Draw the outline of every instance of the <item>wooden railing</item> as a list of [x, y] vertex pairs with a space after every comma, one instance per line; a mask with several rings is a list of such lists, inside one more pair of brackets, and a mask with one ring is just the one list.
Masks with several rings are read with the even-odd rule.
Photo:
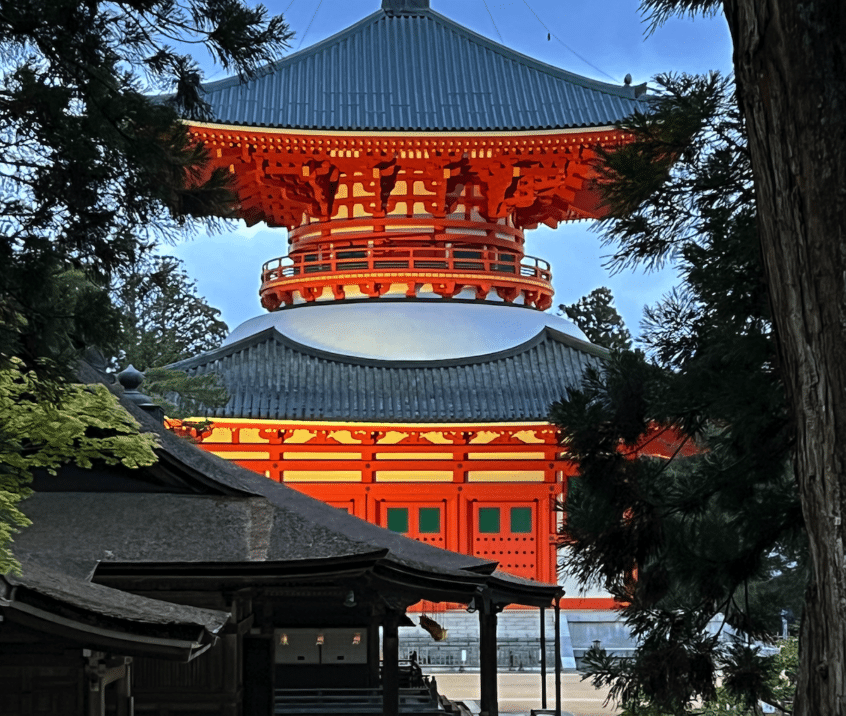
[[[353, 716], [361, 714], [381, 714], [383, 709], [383, 693], [380, 687], [346, 688], [329, 688], [318, 687], [309, 689], [275, 689], [274, 714], [289, 716], [302, 715], [306, 714], [316, 716], [343, 714], [347, 716]], [[399, 694], [399, 712], [405, 714], [416, 714], [420, 716], [444, 716], [437, 697], [433, 695], [427, 686], [415, 688], [401, 688]]]
[[550, 263], [538, 258], [494, 251], [452, 248], [362, 248], [324, 249], [272, 259], [262, 266], [262, 283], [266, 284], [282, 279], [304, 276], [328, 275], [355, 271], [379, 273], [384, 271], [437, 272], [506, 274], [551, 281]]

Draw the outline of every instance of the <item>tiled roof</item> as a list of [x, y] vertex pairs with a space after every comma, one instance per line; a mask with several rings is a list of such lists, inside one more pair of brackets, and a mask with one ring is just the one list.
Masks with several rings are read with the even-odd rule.
[[586, 366], [599, 364], [604, 350], [546, 327], [534, 338], [514, 348], [487, 355], [461, 359], [430, 361], [387, 361], [343, 356], [304, 346], [269, 328], [248, 338], [171, 366], [195, 375], [217, 372], [231, 396], [225, 407], [208, 411], [208, 417], [294, 420], [422, 422], [471, 422], [544, 421], [553, 402], [564, 398], [568, 387], [578, 387]]
[[253, 126], [335, 130], [470, 131], [553, 129], [607, 126], [631, 114], [639, 105], [637, 98], [646, 88], [606, 84], [571, 73], [533, 59], [476, 34], [426, 7], [395, 13], [382, 9], [323, 41], [272, 64], [244, 84], [236, 76], [204, 86], [215, 122]]

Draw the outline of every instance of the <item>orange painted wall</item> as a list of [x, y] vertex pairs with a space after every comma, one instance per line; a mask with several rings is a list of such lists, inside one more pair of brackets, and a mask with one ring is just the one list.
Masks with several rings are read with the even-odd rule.
[[[555, 430], [547, 424], [461, 426], [455, 425], [432, 426], [287, 423], [276, 421], [222, 420], [199, 437], [202, 448], [380, 526], [389, 527], [389, 510], [406, 510], [408, 536], [448, 549], [498, 562], [506, 572], [548, 583], [556, 582], [556, 502], [562, 498], [566, 477], [572, 473], [572, 466], [562, 458]], [[439, 511], [437, 532], [420, 528], [421, 507], [431, 521], [434, 508]], [[499, 529], [488, 532], [480, 521], [480, 512], [488, 521], [498, 509]]]
[[[557, 514], [554, 506], [566, 497], [567, 480], [575, 473], [574, 466], [564, 458], [556, 430], [548, 424], [428, 425], [400, 425], [297, 423], [277, 421], [219, 420], [201, 434], [192, 433], [202, 448], [382, 527], [391, 528], [391, 510], [405, 511], [405, 523], [398, 531], [436, 546], [498, 562], [505, 572], [547, 583], [557, 582]], [[641, 452], [666, 458], [676, 453], [691, 455], [696, 449], [692, 442], [683, 440], [676, 431], [655, 426], [642, 443], [627, 452], [633, 456]], [[573, 596], [562, 598], [563, 609], [614, 609], [612, 598]], [[498, 509], [499, 529], [485, 531], [479, 513]], [[175, 420], [170, 426], [177, 432], [192, 432]], [[432, 528], [432, 510], [438, 510], [437, 530]], [[512, 510], [518, 510], [519, 524], [512, 522]], [[423, 524], [422, 509], [428, 516], [429, 526]], [[526, 529], [526, 516], [530, 514], [530, 528]]]

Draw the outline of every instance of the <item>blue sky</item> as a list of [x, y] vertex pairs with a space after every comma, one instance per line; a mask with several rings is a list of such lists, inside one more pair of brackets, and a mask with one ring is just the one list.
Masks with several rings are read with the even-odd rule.
[[[701, 73], [716, 69], [728, 74], [731, 69], [731, 43], [723, 17], [674, 19], [648, 36], [636, 0], [431, 0], [431, 8], [476, 32], [544, 62], [601, 81], [621, 83], [628, 72], [635, 83], [648, 82], [657, 74], [665, 72]], [[199, 234], [167, 250], [181, 258], [209, 303], [220, 309], [230, 329], [263, 311], [258, 302], [259, 271], [263, 262], [287, 253], [287, 232], [260, 225], [247, 229], [242, 225], [215, 235]], [[672, 269], [650, 274], [625, 272], [612, 276], [602, 267], [609, 248], [604, 248], [589, 222], [577, 222], [552, 230], [543, 228], [527, 233], [526, 253], [551, 261], [556, 304], [573, 302], [599, 285], [611, 287], [619, 310], [630, 329], [636, 333], [644, 305], [653, 303], [673, 285], [675, 278]], [[378, 9], [382, 0], [273, 0], [265, 3], [273, 13], [282, 12], [295, 34], [290, 51], [301, 49], [330, 36]], [[213, 67], [206, 67], [207, 79], [220, 79], [226, 75]]]

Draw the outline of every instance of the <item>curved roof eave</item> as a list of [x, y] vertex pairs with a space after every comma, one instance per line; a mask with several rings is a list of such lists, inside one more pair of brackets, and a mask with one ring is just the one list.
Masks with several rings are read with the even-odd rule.
[[5, 618], [31, 628], [76, 641], [89, 647], [98, 647], [131, 655], [150, 655], [162, 658], [189, 661], [212, 646], [230, 616], [228, 612], [184, 606], [142, 596], [97, 584], [46, 568], [34, 561], [24, 561], [22, 575], [8, 574], [0, 577], [0, 611], [5, 611]]
[[[455, 423], [476, 422], [495, 423], [547, 422], [549, 406], [579, 384], [586, 367], [599, 364], [608, 352], [547, 327], [531, 339], [499, 353], [438, 361], [388, 361], [331, 354], [298, 345], [271, 327], [252, 336], [202, 356], [171, 366], [195, 374], [216, 372], [229, 391], [230, 399], [226, 406], [201, 412], [209, 419], [309, 420], [322, 422]], [[307, 383], [297, 376], [311, 375]]]

